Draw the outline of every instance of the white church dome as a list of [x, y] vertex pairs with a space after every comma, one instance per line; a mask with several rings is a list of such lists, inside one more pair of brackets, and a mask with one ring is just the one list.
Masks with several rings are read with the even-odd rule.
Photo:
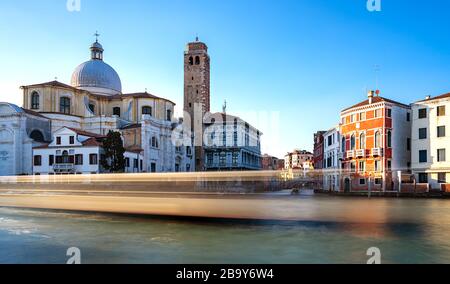
[[120, 77], [114, 69], [103, 61], [103, 46], [97, 41], [90, 47], [91, 51], [91, 60], [88, 61], [78, 66], [72, 74], [71, 83], [73, 87], [89, 91], [96, 94], [111, 95], [121, 94], [122, 88]]

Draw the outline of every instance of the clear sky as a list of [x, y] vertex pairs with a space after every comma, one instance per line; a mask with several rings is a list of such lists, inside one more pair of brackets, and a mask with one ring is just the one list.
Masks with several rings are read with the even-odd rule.
[[[212, 110], [220, 111], [226, 98], [229, 113], [239, 114], [264, 131], [263, 151], [280, 156], [296, 147], [312, 150], [313, 134], [316, 130], [328, 130], [339, 122], [339, 111], [366, 98], [366, 89], [375, 88], [377, 80], [383, 96], [408, 104], [429, 95], [439, 95], [450, 91], [450, 1], [444, 0], [410, 1], [406, 0], [381, 0], [382, 8], [380, 12], [369, 12], [366, 7], [367, 0], [237, 0], [81, 0], [81, 11], [69, 12], [66, 7], [67, 0], [1, 0], [0, 5], [0, 100], [22, 105], [21, 85], [52, 81], [56, 76], [60, 82], [69, 83], [71, 74], [76, 66], [89, 58], [89, 46], [94, 40], [93, 35], [97, 29], [101, 35], [100, 40], [105, 49], [105, 61], [114, 67], [121, 76], [124, 92], [147, 91], [177, 102], [179, 110], [183, 102], [183, 53], [186, 43], [195, 39], [196, 34], [209, 46], [211, 59], [211, 88]], [[265, 112], [276, 118], [273, 123], [261, 118]], [[378, 64], [380, 70], [377, 77], [375, 70]]]

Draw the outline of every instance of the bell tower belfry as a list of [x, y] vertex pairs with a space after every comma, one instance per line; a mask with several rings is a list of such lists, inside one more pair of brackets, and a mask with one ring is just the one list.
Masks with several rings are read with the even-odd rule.
[[[210, 112], [210, 58], [208, 54], [208, 48], [206, 44], [199, 41], [198, 36], [195, 42], [188, 43], [184, 54], [184, 110], [190, 117], [190, 125], [194, 140], [199, 143], [194, 142], [195, 150], [195, 167], [197, 171], [202, 171], [204, 162], [203, 145], [197, 145], [198, 143], [202, 144], [202, 136], [203, 118], [206, 113]], [[201, 129], [199, 130], [199, 125]]]

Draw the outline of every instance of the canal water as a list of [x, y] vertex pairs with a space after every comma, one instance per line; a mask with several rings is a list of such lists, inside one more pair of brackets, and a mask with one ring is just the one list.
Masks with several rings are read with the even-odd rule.
[[162, 263], [166, 264], [231, 263], [254, 263], [258, 264], [287, 263], [366, 263], [369, 257], [365, 254], [370, 247], [380, 248], [382, 263], [450, 263], [450, 200], [379, 199], [318, 197], [301, 197], [284, 198], [274, 197], [254, 201], [268, 203], [266, 210], [277, 212], [295, 212], [304, 217], [294, 221], [240, 221], [175, 219], [84, 213], [75, 213], [22, 209], [0, 208], [0, 263], [65, 263], [68, 258], [65, 253], [70, 246], [81, 249], [81, 263]]

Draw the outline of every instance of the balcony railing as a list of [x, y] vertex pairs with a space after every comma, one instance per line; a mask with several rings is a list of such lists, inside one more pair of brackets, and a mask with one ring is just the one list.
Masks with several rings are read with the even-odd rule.
[[74, 170], [74, 164], [54, 164], [53, 167], [54, 171], [63, 172], [69, 172]]
[[346, 155], [348, 159], [349, 159], [355, 158], [355, 151], [353, 150], [349, 151], [347, 151]]
[[383, 156], [383, 149], [381, 148], [373, 148], [372, 151], [372, 156], [375, 157], [379, 157]]
[[356, 150], [356, 157], [360, 158], [364, 158], [366, 157], [366, 153], [365, 149], [358, 149], [360, 150]]

